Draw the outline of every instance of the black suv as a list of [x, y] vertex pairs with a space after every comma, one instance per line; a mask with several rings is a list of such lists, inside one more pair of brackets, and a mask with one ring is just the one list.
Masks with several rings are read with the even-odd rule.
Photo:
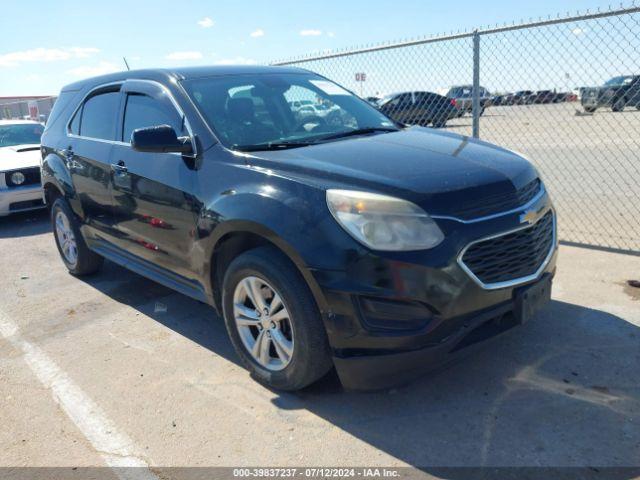
[[[467, 85], [465, 86], [455, 86], [450, 88], [446, 95], [449, 98], [454, 100], [459, 113], [458, 116], [462, 116], [466, 113], [472, 114], [473, 110], [473, 85]], [[483, 87], [479, 88], [480, 115], [484, 114], [486, 108], [490, 106], [493, 98], [490, 92]]]
[[592, 113], [601, 107], [611, 107], [612, 111], [617, 112], [623, 111], [626, 106], [633, 106], [640, 110], [640, 76], [618, 76], [607, 81], [602, 87], [586, 88], [582, 90], [581, 99], [581, 103], [585, 111]]
[[457, 109], [455, 100], [430, 92], [403, 92], [386, 96], [377, 103], [378, 109], [390, 118], [397, 122], [404, 124], [426, 126], [430, 124], [435, 128], [441, 128], [445, 127], [448, 120], [460, 116], [459, 110]]
[[[121, 72], [72, 84], [62, 89], [42, 138], [42, 180], [51, 214], [55, 240], [65, 266], [74, 276], [96, 272], [105, 258], [210, 305], [223, 315], [229, 334], [241, 360], [258, 380], [280, 389], [296, 390], [314, 382], [334, 367], [348, 388], [374, 388], [402, 382], [450, 357], [456, 351], [526, 320], [549, 299], [556, 254], [556, 220], [549, 197], [534, 167], [513, 152], [477, 140], [420, 127], [403, 128], [358, 97], [325, 78], [301, 69], [269, 67], [217, 67]], [[313, 115], [297, 116], [292, 106], [297, 100], [324, 106]]]

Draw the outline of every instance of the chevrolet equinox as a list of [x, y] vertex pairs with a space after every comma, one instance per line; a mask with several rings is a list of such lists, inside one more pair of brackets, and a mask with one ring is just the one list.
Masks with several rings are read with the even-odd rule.
[[223, 316], [228, 334], [242, 362], [256, 379], [276, 389], [293, 390], [307, 386], [334, 368], [345, 387], [357, 389], [381, 388], [405, 381], [450, 359], [456, 352], [526, 321], [549, 300], [557, 248], [555, 212], [542, 180], [530, 162], [508, 150], [465, 136], [398, 124], [355, 95], [330, 80], [298, 68], [250, 66], [129, 71], [85, 80], [63, 87], [42, 138], [42, 180], [57, 247], [67, 269], [75, 276], [96, 273], [105, 258], [211, 306]]

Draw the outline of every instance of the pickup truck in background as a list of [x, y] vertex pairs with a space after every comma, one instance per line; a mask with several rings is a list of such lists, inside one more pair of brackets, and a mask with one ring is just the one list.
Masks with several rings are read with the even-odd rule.
[[623, 111], [626, 106], [634, 106], [640, 110], [640, 75], [630, 76], [617, 76], [607, 81], [603, 86], [599, 87], [585, 88], [582, 90], [581, 103], [585, 111], [591, 113], [602, 107], [609, 107], [615, 112]]

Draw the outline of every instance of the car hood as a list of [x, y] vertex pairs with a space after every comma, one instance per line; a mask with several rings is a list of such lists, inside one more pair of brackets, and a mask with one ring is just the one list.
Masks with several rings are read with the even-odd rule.
[[0, 171], [9, 171], [24, 168], [35, 167], [39, 167], [41, 158], [40, 147], [38, 144], [26, 144], [24, 145], [18, 145], [0, 148]]
[[494, 198], [512, 194], [537, 178], [537, 172], [529, 162], [511, 151], [478, 140], [448, 132], [436, 132], [428, 128], [415, 127], [397, 132], [351, 138], [297, 149], [251, 153], [249, 164], [294, 176], [302, 176], [324, 188], [349, 188], [374, 191], [399, 196], [422, 206], [432, 214], [449, 215], [474, 205], [486, 198]]

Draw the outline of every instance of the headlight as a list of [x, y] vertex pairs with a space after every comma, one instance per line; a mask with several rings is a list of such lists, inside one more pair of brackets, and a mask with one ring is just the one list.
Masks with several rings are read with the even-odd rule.
[[408, 201], [388, 196], [365, 192], [344, 190], [327, 190], [326, 196], [329, 209], [334, 217], [343, 228], [358, 241], [368, 247], [375, 250], [396, 251], [419, 250], [433, 248], [443, 241], [444, 235], [435, 222], [418, 206]]
[[24, 174], [20, 172], [15, 172], [10, 175], [11, 182], [15, 185], [20, 185], [24, 183], [26, 179]]

